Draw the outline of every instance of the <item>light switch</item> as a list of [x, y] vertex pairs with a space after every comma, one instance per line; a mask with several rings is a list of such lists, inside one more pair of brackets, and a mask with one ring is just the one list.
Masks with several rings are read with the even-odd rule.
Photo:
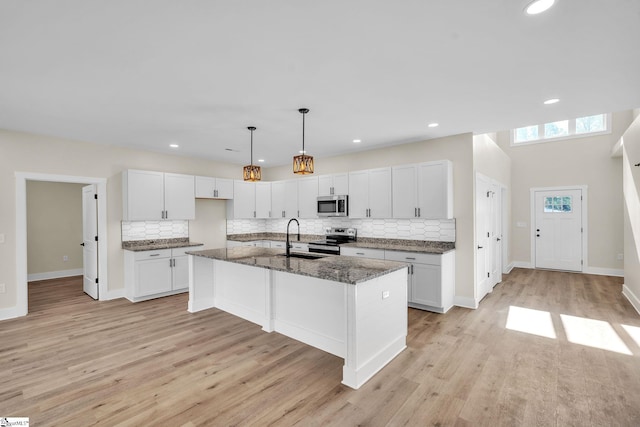
[[384, 299], [388, 298], [390, 294], [389, 295], [389, 291], [383, 291], [382, 294], [382, 299]]
[[524, 228], [527, 227], [527, 223], [525, 222], [520, 221], [516, 223], [516, 226], [520, 228]]

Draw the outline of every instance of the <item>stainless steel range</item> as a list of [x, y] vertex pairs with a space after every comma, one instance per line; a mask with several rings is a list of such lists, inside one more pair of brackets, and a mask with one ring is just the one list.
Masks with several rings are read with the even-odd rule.
[[325, 228], [325, 238], [320, 240], [309, 242], [308, 247], [309, 252], [321, 253], [339, 255], [340, 253], [340, 244], [354, 242], [357, 240], [357, 230], [354, 228]]

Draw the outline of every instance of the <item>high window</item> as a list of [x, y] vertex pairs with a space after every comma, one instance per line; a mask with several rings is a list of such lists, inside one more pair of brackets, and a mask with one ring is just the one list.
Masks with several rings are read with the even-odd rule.
[[555, 140], [609, 133], [610, 129], [611, 114], [599, 114], [573, 119], [553, 122], [536, 125], [532, 125], [514, 129], [512, 133], [512, 145], [517, 145], [544, 142]]

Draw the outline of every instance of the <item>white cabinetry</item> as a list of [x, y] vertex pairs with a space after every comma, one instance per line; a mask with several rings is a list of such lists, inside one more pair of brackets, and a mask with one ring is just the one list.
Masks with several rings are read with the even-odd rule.
[[254, 183], [237, 180], [234, 183], [234, 195], [232, 201], [227, 202], [227, 219], [238, 219], [255, 218], [256, 213], [255, 210], [255, 203], [256, 187]]
[[176, 249], [166, 249], [151, 251], [125, 251], [124, 259], [125, 279], [125, 298], [135, 302], [187, 291], [189, 282], [188, 257], [185, 252], [191, 248], [178, 248]]
[[233, 199], [233, 180], [220, 178], [196, 176], [195, 179], [195, 198], [229, 199]]
[[354, 218], [392, 218], [391, 172], [391, 168], [380, 168], [353, 172], [349, 173], [348, 181], [349, 189], [349, 217]]
[[317, 208], [318, 186], [318, 177], [306, 177], [298, 180], [298, 213], [300, 218], [317, 218]]
[[340, 250], [340, 255], [346, 256], [350, 256], [366, 258], [379, 259], [385, 259], [385, 252], [383, 249], [361, 248], [350, 247], [342, 246]]
[[392, 167], [393, 197], [393, 218], [449, 219], [453, 217], [452, 165], [449, 160], [440, 161]]
[[272, 194], [271, 193], [271, 182], [256, 182], [255, 185], [255, 218], [270, 218], [271, 212], [272, 212], [271, 205]]
[[194, 177], [189, 175], [137, 170], [125, 170], [122, 175], [123, 185], [123, 220], [128, 221], [160, 220], [165, 219], [188, 220], [195, 219], [195, 198]]
[[298, 217], [298, 180], [286, 180], [284, 181], [276, 181], [271, 183], [272, 194], [271, 215], [272, 218], [277, 218]]
[[347, 195], [349, 192], [349, 186], [348, 173], [344, 173], [340, 174], [324, 175], [318, 177], [319, 189], [319, 196], [343, 195]]
[[385, 251], [385, 259], [409, 263], [408, 302], [410, 307], [442, 313], [447, 312], [453, 305], [455, 291], [454, 272], [454, 252], [449, 252], [441, 255], [435, 254], [417, 253], [397, 251]]

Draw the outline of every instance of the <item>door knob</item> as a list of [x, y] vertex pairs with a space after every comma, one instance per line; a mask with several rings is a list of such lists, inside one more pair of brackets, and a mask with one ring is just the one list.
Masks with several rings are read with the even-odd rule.
[[484, 248], [481, 246], [476, 247], [479, 249], [480, 249]]
[[497, 241], [501, 241], [501, 239], [499, 238], [497, 238]]
[[85, 243], [84, 242], [79, 245], [81, 246], [85, 246]]

